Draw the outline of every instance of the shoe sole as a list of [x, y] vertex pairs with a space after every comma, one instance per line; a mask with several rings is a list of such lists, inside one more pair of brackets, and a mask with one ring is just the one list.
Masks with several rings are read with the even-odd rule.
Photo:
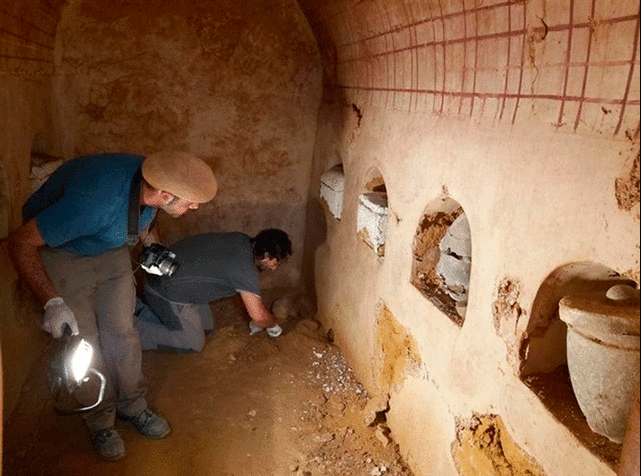
[[151, 439], [160, 439], [164, 438], [170, 434], [171, 433], [171, 429], [169, 429], [166, 433], [158, 435], [151, 435], [144, 433], [139, 430], [134, 426], [139, 433], [144, 436]]
[[111, 457], [98, 453], [98, 454], [100, 457], [102, 459], [109, 462], [113, 462], [121, 460], [126, 456], [126, 454], [118, 455]]
[[131, 420], [131, 417], [118, 413], [116, 415], [117, 419], [130, 423], [131, 423], [138, 432], [139, 433], [144, 436], [151, 439], [160, 439], [164, 438], [170, 434], [171, 432], [171, 428], [168, 429], [166, 433], [155, 436], [149, 435], [141, 431], [136, 427]]

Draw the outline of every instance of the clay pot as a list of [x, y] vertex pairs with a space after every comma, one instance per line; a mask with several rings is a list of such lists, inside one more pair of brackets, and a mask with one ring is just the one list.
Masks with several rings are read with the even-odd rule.
[[622, 441], [626, 427], [626, 419], [632, 401], [639, 387], [640, 345], [640, 324], [639, 291], [627, 285], [615, 285], [605, 293], [601, 292], [566, 296], [559, 302], [559, 317], [568, 325], [567, 342], [567, 356], [570, 378], [576, 398], [589, 426], [593, 431], [618, 443]]

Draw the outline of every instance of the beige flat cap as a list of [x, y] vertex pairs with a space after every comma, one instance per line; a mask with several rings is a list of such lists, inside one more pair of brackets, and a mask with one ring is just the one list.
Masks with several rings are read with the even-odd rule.
[[148, 155], [143, 162], [142, 173], [145, 180], [156, 189], [166, 191], [182, 199], [200, 203], [204, 203], [213, 199], [217, 191], [217, 181], [209, 165], [192, 154], [178, 151], [163, 151]]

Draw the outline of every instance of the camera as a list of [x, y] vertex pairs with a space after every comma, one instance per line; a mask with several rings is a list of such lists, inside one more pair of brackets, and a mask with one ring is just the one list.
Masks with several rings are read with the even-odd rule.
[[171, 251], [162, 245], [157, 243], [154, 243], [149, 246], [143, 247], [140, 256], [140, 265], [146, 272], [160, 276], [171, 276], [176, 272], [180, 265], [175, 261], [176, 255]]

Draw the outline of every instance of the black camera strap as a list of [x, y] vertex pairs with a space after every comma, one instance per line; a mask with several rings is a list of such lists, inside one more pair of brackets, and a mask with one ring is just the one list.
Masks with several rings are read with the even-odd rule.
[[140, 190], [142, 178], [142, 168], [139, 168], [135, 173], [132, 180], [129, 197], [127, 228], [127, 241], [128, 245], [133, 246], [137, 244], [139, 237], [140, 207]]

